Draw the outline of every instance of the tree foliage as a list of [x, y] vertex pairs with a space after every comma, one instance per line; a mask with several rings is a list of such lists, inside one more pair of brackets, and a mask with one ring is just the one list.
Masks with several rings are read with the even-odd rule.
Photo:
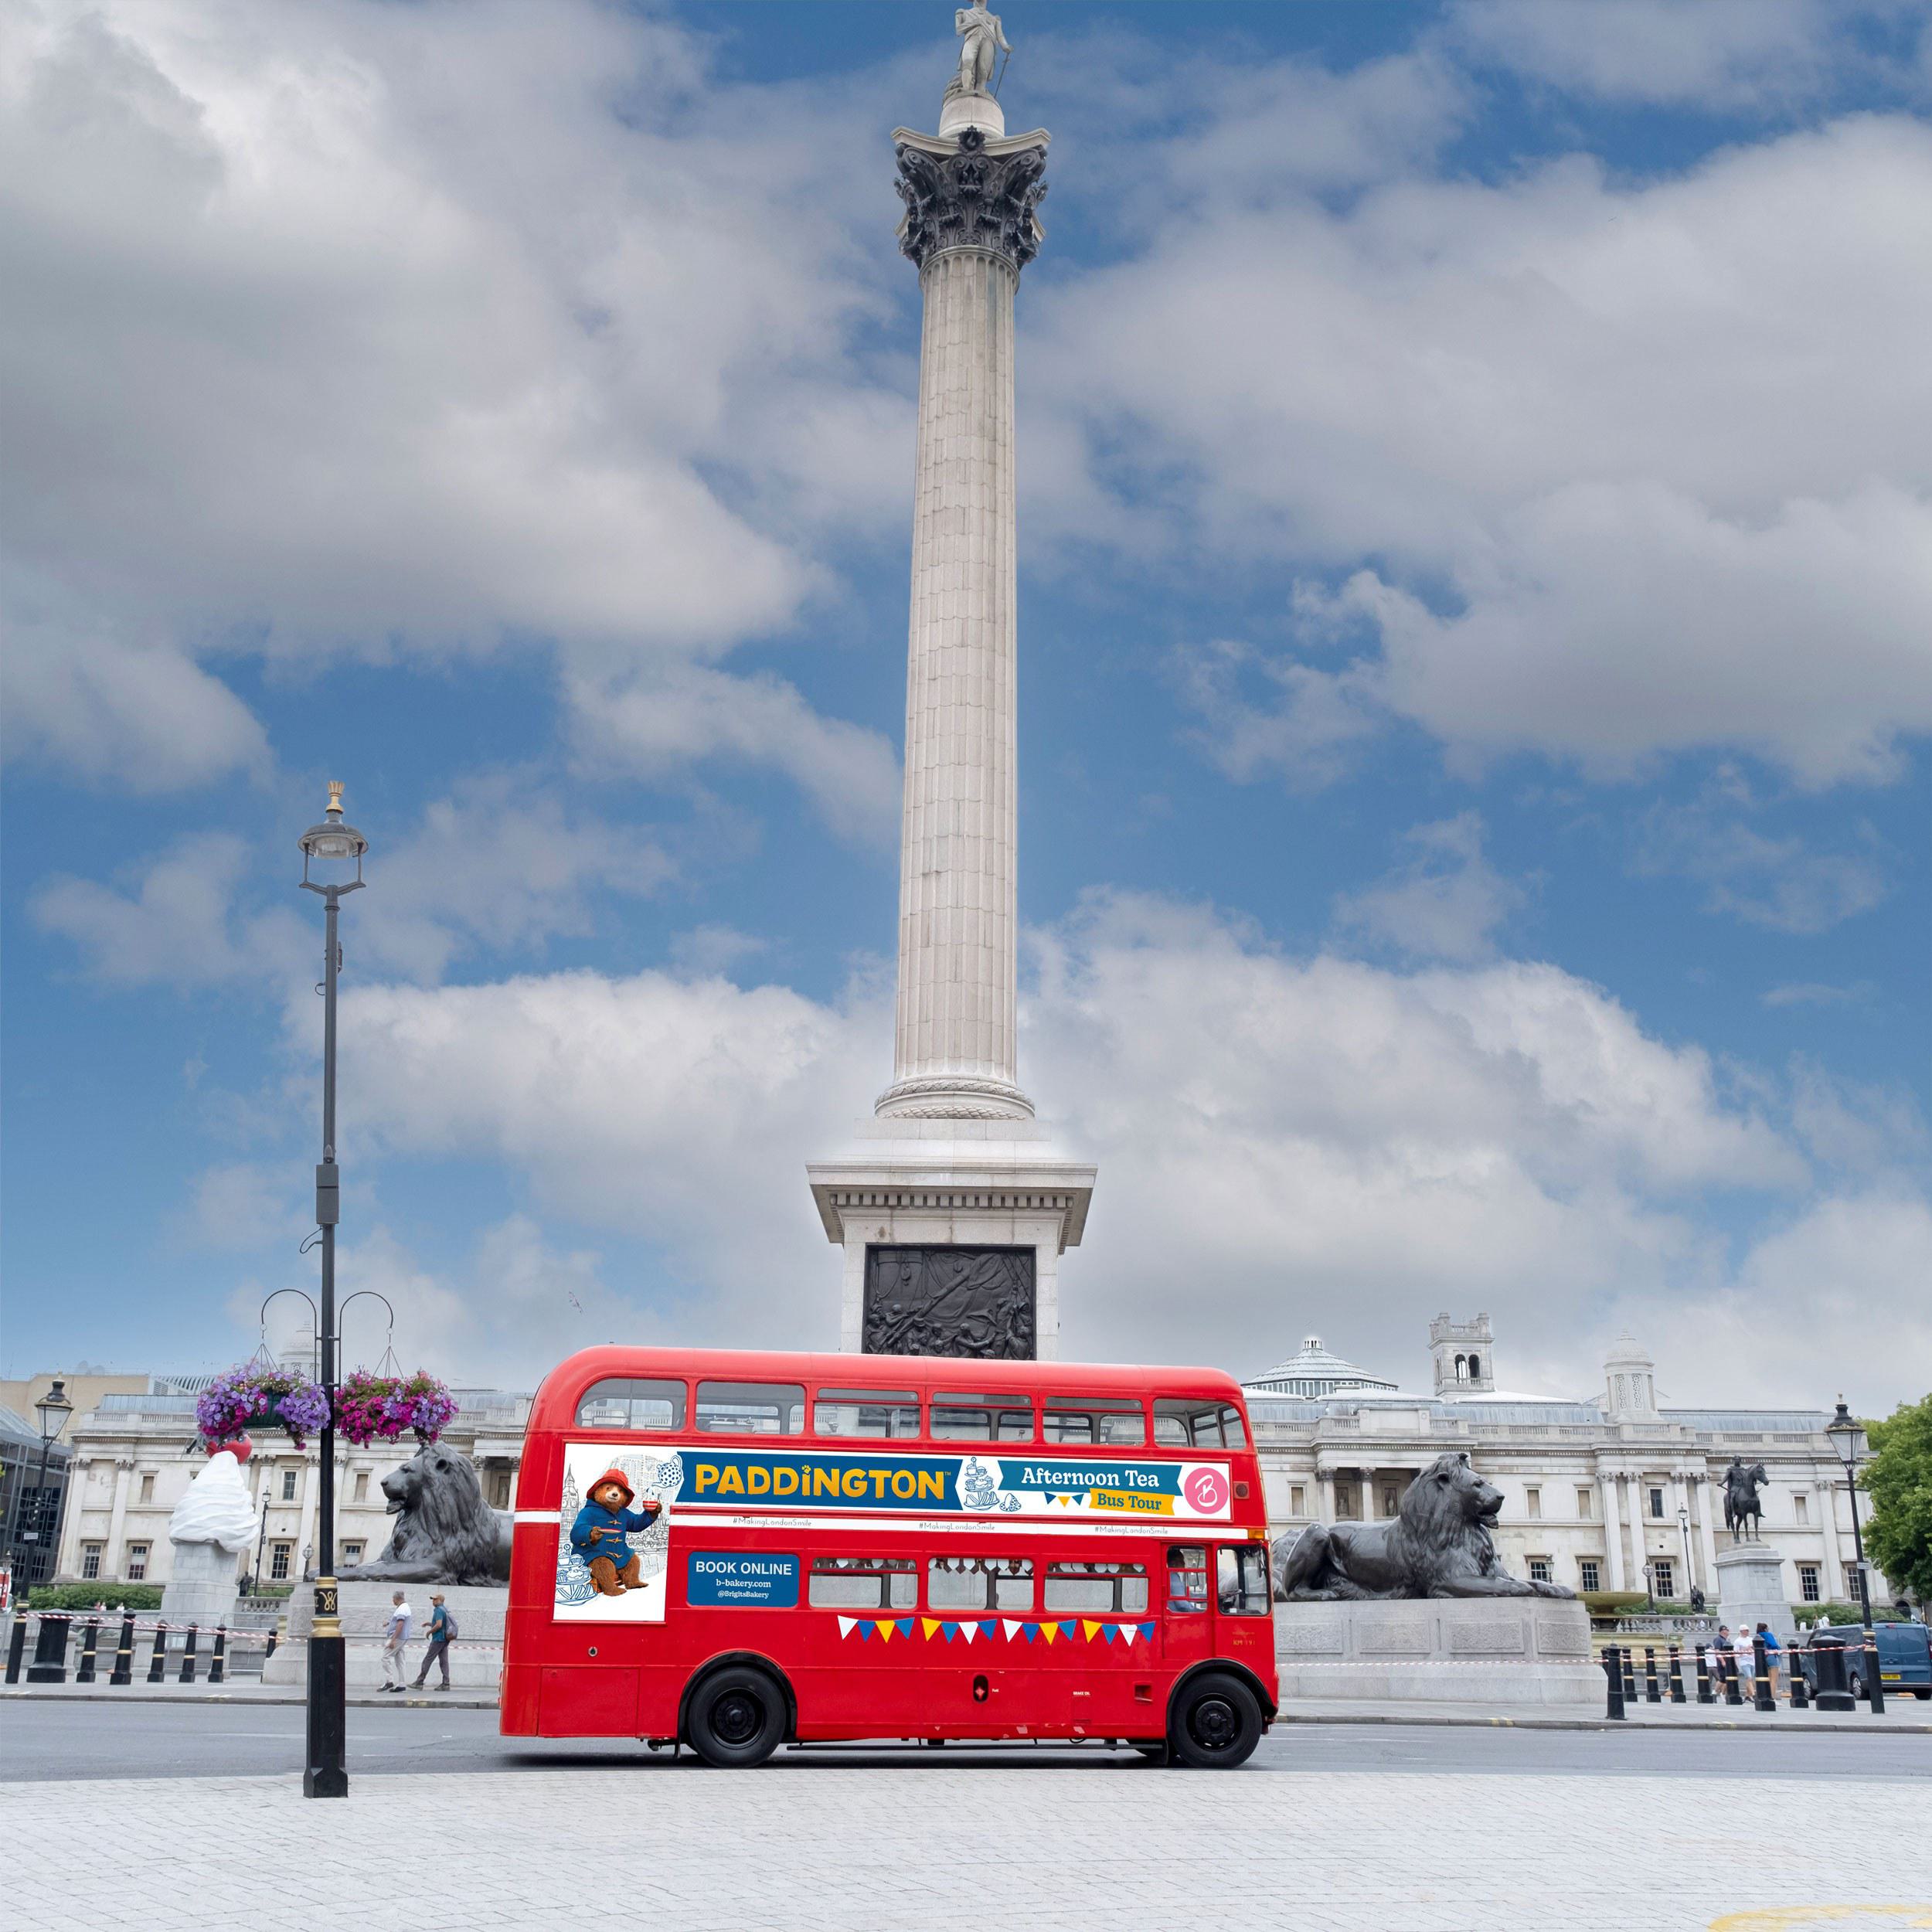
[[1913, 1404], [1901, 1404], [1889, 1418], [1866, 1425], [1874, 1456], [1862, 1472], [1860, 1486], [1871, 1495], [1874, 1512], [1864, 1536], [1869, 1559], [1892, 1582], [1921, 1604], [1932, 1599], [1932, 1394]]

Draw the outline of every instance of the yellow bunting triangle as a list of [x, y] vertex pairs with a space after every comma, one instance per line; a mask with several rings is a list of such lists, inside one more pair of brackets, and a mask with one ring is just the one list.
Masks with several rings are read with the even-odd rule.
[[930, 1641], [940, 1628], [939, 1620], [927, 1618], [921, 1618], [921, 1626], [923, 1635], [927, 1640]]
[[882, 1642], [889, 1642], [894, 1632], [896, 1624], [890, 1620], [881, 1620], [874, 1624], [874, 1631]]
[[1094, 1621], [1083, 1620], [1082, 1626], [1087, 1641], [1091, 1642], [1102, 1628], [1100, 1623]]
[[1059, 1633], [1058, 1626], [1053, 1623], [1046, 1623], [1041, 1626], [1042, 1634], [1049, 1645], [1055, 1641]]

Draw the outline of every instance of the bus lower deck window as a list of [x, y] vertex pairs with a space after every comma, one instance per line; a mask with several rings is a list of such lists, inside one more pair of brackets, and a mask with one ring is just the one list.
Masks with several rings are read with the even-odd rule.
[[624, 1429], [634, 1430], [679, 1430], [685, 1426], [686, 1389], [682, 1381], [607, 1378], [592, 1385], [579, 1402], [575, 1420], [578, 1427]]
[[1207, 1611], [1209, 1605], [1208, 1551], [1205, 1546], [1172, 1546], [1167, 1555], [1167, 1609], [1170, 1614]]
[[1100, 1445], [1139, 1445], [1145, 1441], [1145, 1412], [1140, 1402], [1131, 1399], [1048, 1397], [1044, 1405], [1043, 1420], [1043, 1436], [1046, 1442]]
[[1035, 1433], [1031, 1403], [1023, 1396], [945, 1393], [934, 1396], [930, 1410], [931, 1435], [936, 1439], [1015, 1442], [1032, 1441]]
[[818, 1435], [895, 1439], [917, 1437], [920, 1427], [919, 1400], [914, 1392], [834, 1389], [819, 1389], [814, 1405], [813, 1432]]
[[1063, 1561], [1049, 1563], [1044, 1587], [1044, 1607], [1046, 1611], [1124, 1614], [1144, 1614], [1148, 1604], [1145, 1566], [1139, 1563]]
[[1033, 1563], [1030, 1558], [940, 1557], [928, 1560], [927, 1607], [933, 1611], [1025, 1612], [1033, 1608]]
[[804, 1427], [804, 1393], [803, 1386], [701, 1380], [697, 1387], [695, 1427], [700, 1432], [798, 1435]]
[[821, 1557], [813, 1558], [808, 1586], [808, 1602], [815, 1608], [872, 1610], [880, 1609], [910, 1610], [917, 1605], [917, 1579], [914, 1560], [908, 1558]]

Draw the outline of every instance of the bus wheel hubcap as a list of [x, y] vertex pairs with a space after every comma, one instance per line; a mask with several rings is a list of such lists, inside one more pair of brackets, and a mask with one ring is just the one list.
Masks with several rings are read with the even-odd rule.
[[713, 1727], [719, 1737], [727, 1744], [737, 1745], [747, 1742], [756, 1735], [760, 1727], [763, 1717], [762, 1706], [749, 1693], [733, 1692], [720, 1699], [713, 1713]]
[[1231, 1705], [1220, 1699], [1209, 1699], [1196, 1707], [1191, 1727], [1197, 1743], [1210, 1750], [1224, 1750], [1233, 1741], [1239, 1726]]

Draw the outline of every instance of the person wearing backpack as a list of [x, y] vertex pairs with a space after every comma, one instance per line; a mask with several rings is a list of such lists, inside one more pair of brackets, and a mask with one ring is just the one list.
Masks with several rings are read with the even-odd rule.
[[437, 1689], [447, 1692], [451, 1687], [448, 1647], [459, 1634], [457, 1621], [447, 1609], [443, 1594], [433, 1592], [430, 1597], [433, 1609], [427, 1634], [427, 1641], [415, 1688], [423, 1688], [432, 1662], [440, 1663], [441, 1681]]

